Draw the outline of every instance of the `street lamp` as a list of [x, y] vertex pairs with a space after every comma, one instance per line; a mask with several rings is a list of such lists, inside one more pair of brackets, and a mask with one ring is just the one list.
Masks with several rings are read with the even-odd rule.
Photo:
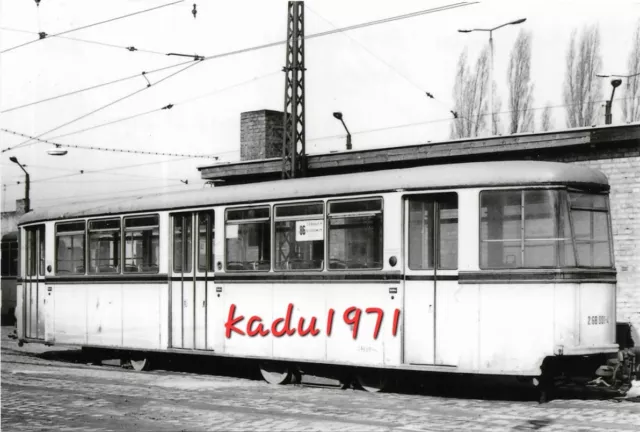
[[490, 47], [490, 87], [489, 91], [490, 97], [490, 107], [491, 117], [490, 121], [491, 125], [491, 131], [492, 135], [495, 135], [495, 132], [493, 128], [493, 40], [492, 35], [493, 31], [508, 25], [515, 25], [520, 24], [526, 21], [526, 18], [522, 18], [514, 21], [503, 24], [493, 28], [487, 29], [459, 29], [458, 32], [465, 33], [469, 33], [475, 31], [488, 31], [490, 35], [489, 41]]
[[30, 201], [29, 197], [30, 185], [30, 180], [28, 172], [25, 169], [18, 161], [16, 157], [12, 156], [11, 155], [10, 160], [11, 162], [15, 163], [22, 169], [25, 174], [26, 178], [25, 185], [25, 213], [30, 211]]
[[340, 120], [344, 127], [347, 133], [347, 139], [346, 148], [347, 150], [351, 150], [352, 148], [351, 135], [345, 124], [343, 120], [343, 116], [341, 112], [334, 112], [333, 115], [336, 119]]
[[610, 100], [606, 101], [605, 108], [605, 124], [609, 125], [612, 124], [612, 111], [611, 113], [612, 106], [612, 102], [614, 97], [615, 91], [616, 88], [621, 85], [622, 81], [621, 79], [614, 79], [610, 81], [613, 88]]

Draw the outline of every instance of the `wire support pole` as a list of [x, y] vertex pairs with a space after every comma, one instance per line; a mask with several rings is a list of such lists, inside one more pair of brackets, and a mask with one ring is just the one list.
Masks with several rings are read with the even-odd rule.
[[305, 67], [304, 56], [304, 3], [300, 1], [288, 1], [288, 20], [286, 50], [286, 65], [283, 70], [285, 74], [284, 114], [283, 122], [284, 127], [283, 136], [283, 165], [282, 178], [287, 179], [306, 175], [305, 123], [304, 118], [305, 113], [304, 80]]

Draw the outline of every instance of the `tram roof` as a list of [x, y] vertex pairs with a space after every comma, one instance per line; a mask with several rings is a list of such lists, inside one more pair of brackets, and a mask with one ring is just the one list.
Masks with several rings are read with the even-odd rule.
[[517, 186], [532, 185], [567, 185], [586, 188], [608, 189], [607, 177], [598, 170], [572, 164], [535, 161], [491, 161], [427, 166], [275, 181], [165, 193], [89, 202], [78, 203], [41, 208], [21, 216], [20, 224], [40, 221], [137, 212], [192, 208], [213, 205], [251, 203], [278, 200], [300, 199], [401, 190], [455, 189], [473, 187]]

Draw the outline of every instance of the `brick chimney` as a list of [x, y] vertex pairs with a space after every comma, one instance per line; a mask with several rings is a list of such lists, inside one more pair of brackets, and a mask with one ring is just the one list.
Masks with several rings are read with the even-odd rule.
[[240, 138], [241, 154], [241, 160], [244, 161], [282, 157], [283, 131], [283, 112], [268, 110], [259, 110], [255, 111], [241, 113], [241, 134]]
[[25, 199], [17, 199], [16, 202], [16, 208], [15, 212], [17, 217], [24, 215], [26, 212], [26, 208], [28, 207], [27, 200]]

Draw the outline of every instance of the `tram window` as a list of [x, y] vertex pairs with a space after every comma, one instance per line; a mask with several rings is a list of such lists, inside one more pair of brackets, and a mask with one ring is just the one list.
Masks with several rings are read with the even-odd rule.
[[45, 242], [44, 227], [40, 227], [38, 230], [38, 243], [39, 241], [38, 250], [38, 267], [39, 275], [44, 276], [45, 274]]
[[564, 190], [509, 190], [507, 191], [482, 191], [481, 196], [480, 259], [480, 267], [485, 268], [551, 268], [576, 266]]
[[37, 251], [37, 236], [36, 231], [32, 228], [28, 228], [26, 231], [26, 264], [25, 268], [27, 276], [37, 276], [37, 261], [36, 257]]
[[[409, 269], [417, 270], [433, 269], [435, 256], [434, 247], [438, 250], [437, 269], [456, 269], [458, 262], [458, 206], [456, 194], [447, 194], [433, 197], [411, 199], [409, 203]], [[434, 232], [437, 225], [437, 247], [435, 243]]]
[[[85, 274], [85, 221], [78, 221], [80, 222], [62, 223], [56, 224], [56, 274]], [[29, 256], [28, 258], [27, 269], [29, 269]]]
[[192, 217], [191, 213], [173, 215], [173, 262], [174, 272], [179, 273], [187, 273], [191, 272], [192, 264]]
[[227, 271], [269, 271], [271, 267], [270, 257], [271, 251], [270, 226], [270, 210], [268, 206], [248, 209], [227, 210], [226, 215], [227, 222], [225, 228], [226, 246], [225, 267]]
[[215, 226], [214, 211], [209, 211], [207, 212], [202, 212], [198, 214], [198, 271], [203, 272], [214, 272], [215, 230]]
[[593, 194], [579, 193], [570, 193], [571, 210], [578, 261], [578, 265], [582, 267], [612, 267], [611, 246], [611, 236], [609, 231], [608, 208], [606, 196]]
[[307, 204], [281, 205], [275, 207], [275, 242], [276, 252], [274, 268], [278, 270], [319, 270], [323, 269], [324, 249], [324, 220], [323, 203], [305, 203]]
[[3, 242], [1, 246], [2, 250], [1, 269], [1, 276], [18, 276], [18, 255], [19, 251], [18, 247], [18, 243], [14, 241], [8, 242]]
[[159, 218], [156, 214], [151, 216], [131, 217], [124, 219], [124, 239], [125, 243], [124, 264], [124, 273], [158, 273], [159, 269], [158, 263], [159, 249]]
[[329, 202], [329, 242], [328, 246], [329, 252], [329, 269], [335, 270], [348, 269], [381, 269], [383, 253], [383, 230], [382, 199], [366, 199], [360, 200], [333, 202]]
[[121, 224], [120, 219], [109, 219], [105, 220], [95, 220], [89, 221], [89, 273], [93, 274], [100, 273], [120, 273], [120, 263], [121, 245], [120, 241], [121, 235]]

